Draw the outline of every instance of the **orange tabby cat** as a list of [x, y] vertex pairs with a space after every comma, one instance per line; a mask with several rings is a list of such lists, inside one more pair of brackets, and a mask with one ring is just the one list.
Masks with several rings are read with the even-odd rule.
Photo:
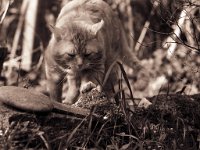
[[[62, 92], [62, 85], [65, 81], [68, 85], [67, 95], [63, 103], [73, 104], [81, 93], [87, 92], [93, 88], [97, 87], [101, 87], [103, 81], [106, 73], [113, 62], [117, 60], [122, 60], [126, 64], [134, 69], [141, 69], [138, 60], [131, 52], [128, 46], [124, 31], [119, 20], [115, 15], [107, 3], [101, 0], [73, 0], [65, 5], [61, 10], [56, 22], [55, 27], [50, 28], [53, 34], [45, 54], [46, 66], [46, 72], [48, 83], [48, 90], [49, 90], [51, 99], [56, 100], [61, 102]], [[111, 88], [110, 84], [116, 80], [116, 66], [111, 72], [104, 89], [107, 93]]]

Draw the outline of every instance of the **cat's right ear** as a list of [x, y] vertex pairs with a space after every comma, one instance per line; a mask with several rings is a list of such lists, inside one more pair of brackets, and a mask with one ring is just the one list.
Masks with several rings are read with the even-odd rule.
[[61, 40], [61, 38], [62, 32], [60, 28], [50, 25], [48, 25], [48, 27], [51, 32], [57, 41]]

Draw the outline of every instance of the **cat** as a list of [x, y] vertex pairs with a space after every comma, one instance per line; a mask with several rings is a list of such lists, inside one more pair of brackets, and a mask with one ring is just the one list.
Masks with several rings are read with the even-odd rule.
[[74, 0], [67, 3], [61, 10], [56, 21], [55, 26], [51, 26], [50, 28], [52, 35], [45, 53], [45, 67], [47, 79], [47, 86], [50, 94], [50, 98], [57, 101], [62, 102], [62, 92], [63, 82], [67, 82], [68, 88], [65, 99], [62, 103], [71, 104], [76, 102], [80, 94], [87, 92], [94, 88], [110, 93], [113, 83], [117, 81], [116, 73], [117, 67], [115, 64], [108, 77], [106, 84], [102, 87], [106, 74], [110, 67], [116, 60], [120, 60], [127, 65], [135, 70], [140, 70], [142, 67], [138, 59], [131, 51], [128, 45], [124, 30], [118, 17], [114, 13], [108, 4], [102, 0]]

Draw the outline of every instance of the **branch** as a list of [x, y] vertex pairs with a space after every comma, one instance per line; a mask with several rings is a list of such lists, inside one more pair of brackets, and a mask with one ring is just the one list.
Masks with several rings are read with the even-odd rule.
[[7, 74], [6, 76], [10, 77], [12, 72], [13, 65], [12, 61], [14, 58], [16, 54], [17, 48], [19, 41], [23, 25], [24, 17], [25, 13], [27, 8], [28, 0], [23, 0], [23, 1], [20, 12], [20, 16], [16, 31], [14, 36], [13, 43], [10, 56], [8, 69]]
[[38, 0], [28, 0], [28, 6], [25, 18], [25, 26], [23, 40], [22, 60], [21, 64], [21, 68], [24, 70], [29, 71], [31, 68], [32, 59], [32, 55], [34, 43], [34, 35], [36, 23], [37, 13], [38, 4]]

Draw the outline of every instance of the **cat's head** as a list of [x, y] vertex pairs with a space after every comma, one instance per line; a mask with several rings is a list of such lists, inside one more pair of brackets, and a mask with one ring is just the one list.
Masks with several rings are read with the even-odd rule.
[[55, 42], [54, 47], [54, 56], [57, 63], [62, 67], [69, 73], [74, 73], [86, 71], [98, 71], [102, 72], [105, 56], [104, 39], [103, 39], [101, 31], [104, 25], [104, 21], [102, 19], [100, 22], [93, 24], [84, 24], [84, 22], [73, 22], [62, 27], [55, 27], [50, 30], [52, 31], [54, 38]]

